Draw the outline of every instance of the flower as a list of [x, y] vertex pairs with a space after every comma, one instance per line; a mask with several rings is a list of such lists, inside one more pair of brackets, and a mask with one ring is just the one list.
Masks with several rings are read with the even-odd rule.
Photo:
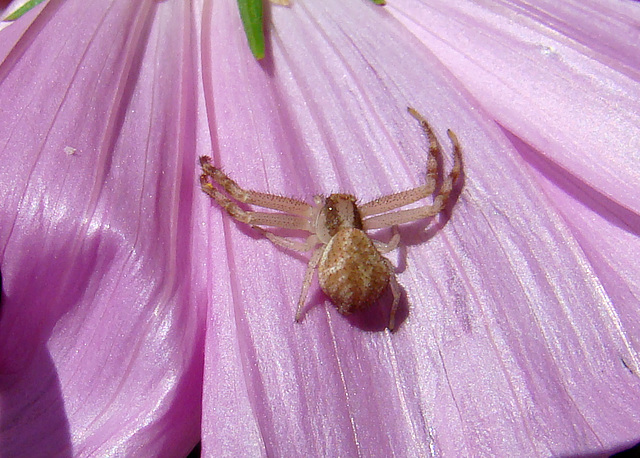
[[[147, 2], [51, 0], [0, 32], [0, 153], [1, 161], [0, 264], [4, 282], [0, 318], [1, 448], [5, 454], [146, 455], [180, 456], [201, 438], [204, 455], [508, 455], [552, 455], [611, 452], [637, 440], [637, 292], [633, 257], [639, 248], [634, 180], [637, 168], [637, 81], [631, 44], [612, 35], [605, 42], [590, 40], [590, 29], [608, 30], [603, 12], [578, 13], [539, 3], [537, 10], [506, 2], [504, 10], [482, 9], [472, 3], [456, 5], [398, 1], [382, 10], [366, 2], [295, 2], [291, 8], [271, 8], [266, 29], [269, 46], [263, 63], [252, 59], [234, 1]], [[435, 126], [449, 162], [446, 128], [456, 131], [464, 152], [464, 185], [448, 218], [400, 227], [405, 247], [392, 257], [405, 298], [405, 313], [395, 334], [372, 330], [339, 315], [313, 285], [304, 322], [292, 321], [307, 259], [281, 250], [221, 212], [198, 188], [197, 156], [207, 154], [243, 187], [298, 197], [344, 190], [366, 200], [423, 183], [427, 144], [405, 106], [414, 105]], [[578, 114], [598, 123], [599, 135], [594, 135]], [[606, 15], [625, 25], [625, 16]]]

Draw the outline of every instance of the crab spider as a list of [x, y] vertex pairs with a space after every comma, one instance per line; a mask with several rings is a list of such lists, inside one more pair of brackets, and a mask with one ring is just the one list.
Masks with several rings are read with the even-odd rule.
[[[313, 204], [291, 198], [242, 188], [211, 162], [208, 156], [199, 157], [202, 173], [200, 180], [202, 190], [237, 221], [250, 225], [275, 244], [290, 250], [305, 252], [312, 251], [305, 274], [296, 314], [296, 321], [300, 321], [313, 274], [317, 268], [320, 287], [336, 306], [339, 312], [346, 315], [367, 308], [378, 299], [389, 285], [393, 297], [388, 326], [391, 331], [395, 328], [395, 317], [400, 297], [400, 290], [391, 262], [383, 256], [397, 247], [400, 241], [397, 225], [435, 216], [446, 207], [454, 184], [461, 173], [462, 163], [461, 147], [456, 136], [451, 130], [446, 131], [453, 145], [454, 165], [430, 204], [409, 209], [400, 208], [432, 195], [436, 189], [438, 163], [442, 150], [433, 130], [425, 118], [412, 108], [408, 108], [409, 113], [418, 121], [426, 134], [430, 144], [425, 184], [408, 190], [384, 196], [361, 205], [357, 204], [355, 195], [339, 193], [327, 196], [315, 196]], [[304, 242], [275, 234], [262, 226], [296, 230], [309, 233]], [[393, 226], [393, 236], [388, 243], [372, 240], [366, 231]], [[277, 211], [271, 212], [244, 210], [237, 202]]]

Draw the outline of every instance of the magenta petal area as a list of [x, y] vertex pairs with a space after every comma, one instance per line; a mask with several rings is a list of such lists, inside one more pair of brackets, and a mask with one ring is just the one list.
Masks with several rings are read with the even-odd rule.
[[[640, 274], [640, 189], [637, 185], [640, 179], [640, 79], [638, 55], [640, 48], [637, 38], [640, 13], [638, 1], [509, 1], [492, 3], [400, 0], [387, 9], [414, 33], [442, 62], [504, 128], [509, 140], [534, 171], [550, 206], [556, 210], [575, 239], [576, 249], [583, 253], [606, 302], [600, 313], [610, 317], [610, 323], [622, 337], [629, 356], [619, 358], [632, 375], [638, 374], [636, 354], [640, 338], [640, 289], [636, 280]], [[594, 430], [603, 441], [602, 451], [638, 440], [637, 434], [627, 435], [625, 415], [619, 414], [616, 404], [597, 397]]]
[[525, 2], [513, 0], [480, 4], [474, 1], [450, 2], [446, 0], [400, 0], [389, 5], [388, 11], [419, 38], [473, 95], [497, 122], [537, 150], [540, 154], [618, 205], [640, 214], [640, 198], [637, 184], [640, 180], [640, 167], [637, 153], [640, 149], [640, 71], [638, 30], [640, 23], [638, 1], [569, 0], [564, 2], [538, 0]]
[[[191, 256], [202, 249], [192, 244], [191, 207], [195, 192], [195, 92], [189, 7], [181, 2], [51, 0], [25, 22], [17, 23], [1, 31], [0, 95], [2, 114], [0, 118], [0, 266], [3, 282], [0, 310], [0, 454], [6, 456], [185, 456], [199, 440], [204, 310], [193, 286], [199, 282], [192, 269]], [[20, 35], [9, 47], [2, 37]]]
[[[405, 225], [400, 230], [404, 247], [391, 255], [404, 293], [405, 311], [396, 333], [359, 325], [337, 313], [313, 282], [306, 317], [299, 325], [293, 319], [308, 257], [279, 249], [247, 227], [236, 223], [207, 200], [207, 256], [209, 308], [205, 354], [202, 437], [204, 453], [209, 456], [564, 456], [611, 453], [639, 439], [640, 424], [637, 341], [639, 334], [634, 319], [602, 283], [606, 270], [585, 246], [559, 207], [560, 198], [551, 194], [520, 148], [430, 51], [385, 11], [367, 2], [296, 1], [290, 9], [271, 7], [268, 22], [269, 55], [260, 64], [251, 58], [233, 1], [202, 1], [202, 64], [204, 104], [210, 127], [213, 160], [244, 187], [311, 200], [313, 193], [353, 192], [363, 201], [423, 183], [427, 145], [415, 121], [405, 111], [409, 104], [427, 116], [444, 146], [445, 168], [451, 164], [447, 127], [458, 133], [465, 157], [464, 185], [448, 217]], [[632, 277], [621, 277], [620, 289], [628, 288]], [[387, 241], [388, 231], [375, 235]]]
[[[259, 63], [251, 56], [234, 0], [159, 1], [151, 0], [49, 0], [0, 31], [0, 267], [0, 456], [185, 456], [201, 437], [204, 456], [604, 456], [640, 440], [639, 286], [638, 126], [637, 23], [629, 13], [638, 2], [471, 2], [396, 0], [383, 9], [367, 1], [295, 0], [290, 8], [266, 7], [267, 56]], [[314, 194], [353, 192], [362, 202], [424, 184], [428, 144], [407, 105], [426, 115], [443, 145], [444, 171], [452, 166], [448, 128], [457, 134], [463, 149], [464, 171], [448, 210], [438, 217], [400, 226], [401, 247], [390, 254], [403, 294], [396, 333], [386, 331], [390, 293], [368, 315], [343, 317], [312, 281], [303, 322], [293, 322], [308, 255], [286, 251], [228, 216], [198, 189], [198, 155], [207, 155], [243, 187], [311, 200]], [[384, 228], [371, 236], [387, 242], [392, 232]]]

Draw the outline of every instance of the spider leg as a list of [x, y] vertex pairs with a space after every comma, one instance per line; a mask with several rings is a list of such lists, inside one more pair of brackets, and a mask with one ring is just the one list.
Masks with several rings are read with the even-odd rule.
[[303, 243], [296, 240], [292, 240], [287, 237], [279, 236], [259, 226], [251, 226], [257, 231], [270, 240], [274, 244], [290, 250], [301, 252], [307, 252], [314, 248], [319, 242], [318, 237], [314, 234], [308, 237]]
[[401, 297], [401, 290], [399, 285], [394, 271], [395, 269], [392, 263], [388, 259], [384, 258], [387, 267], [389, 272], [389, 285], [391, 289], [393, 300], [390, 312], [389, 322], [387, 327], [392, 333], [395, 329], [395, 316], [399, 306], [399, 302]]
[[307, 296], [309, 288], [311, 284], [314, 272], [321, 258], [324, 251], [325, 245], [315, 250], [312, 255], [309, 261], [305, 274], [300, 297], [298, 303], [295, 319], [296, 322], [300, 322], [303, 317], [303, 309]]
[[427, 197], [432, 194], [436, 187], [437, 170], [438, 168], [437, 157], [442, 154], [442, 148], [433, 130], [424, 117], [413, 108], [409, 107], [408, 110], [411, 115], [419, 121], [429, 141], [429, 152], [427, 164], [426, 184], [412, 189], [384, 196], [359, 206], [360, 213], [363, 218], [377, 214], [383, 213], [412, 203]]
[[[219, 168], [212, 165], [211, 160], [208, 156], [200, 156], [200, 163], [203, 173], [202, 177], [209, 176], [231, 196], [236, 200], [240, 202], [263, 207], [300, 216], [310, 217], [312, 206], [305, 202], [292, 198], [250, 190], [246, 190], [240, 187], [235, 181], [230, 178]], [[208, 180], [203, 181], [208, 183]], [[210, 193], [205, 190], [210, 196]]]
[[433, 204], [406, 210], [400, 210], [371, 217], [363, 221], [363, 228], [367, 230], [397, 225], [437, 215], [437, 214], [443, 210], [447, 203], [453, 188], [453, 185], [460, 175], [462, 166], [462, 157], [461, 148], [454, 132], [448, 129], [447, 133], [452, 143], [454, 158], [454, 164], [449, 174], [444, 181], [438, 193], [434, 198]]
[[260, 225], [277, 227], [289, 229], [309, 231], [310, 225], [309, 219], [298, 216], [285, 213], [258, 212], [252, 211], [245, 211], [237, 204], [217, 189], [211, 185], [207, 178], [207, 175], [203, 174], [200, 179], [202, 190], [217, 202], [216, 203], [225, 209], [229, 215], [240, 222], [252, 225]]
[[373, 240], [373, 242], [376, 247], [381, 254], [385, 254], [396, 249], [399, 244], [400, 240], [400, 235], [397, 226], [393, 226], [393, 235], [389, 242], [385, 243], [381, 241], [377, 240]]

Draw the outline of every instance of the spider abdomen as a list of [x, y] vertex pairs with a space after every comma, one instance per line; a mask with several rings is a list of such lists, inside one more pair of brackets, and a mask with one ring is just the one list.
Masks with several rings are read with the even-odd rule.
[[366, 308], [378, 299], [389, 283], [391, 273], [386, 260], [380, 253], [365, 232], [356, 228], [343, 228], [334, 235], [326, 246], [318, 266], [319, 285], [337, 307], [340, 313], [346, 314]]

